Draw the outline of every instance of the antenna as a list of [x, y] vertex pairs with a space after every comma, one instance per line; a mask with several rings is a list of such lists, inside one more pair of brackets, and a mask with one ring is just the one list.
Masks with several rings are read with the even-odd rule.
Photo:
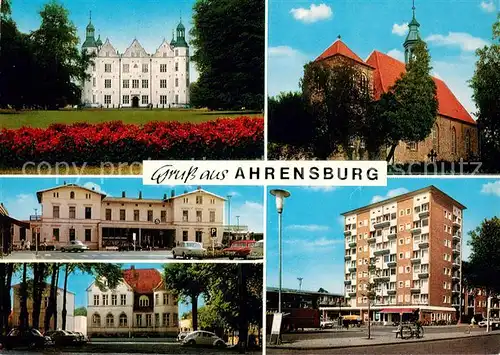
[[302, 282], [303, 278], [301, 277], [297, 277], [297, 279], [299, 282], [299, 291], [301, 291], [302, 286]]

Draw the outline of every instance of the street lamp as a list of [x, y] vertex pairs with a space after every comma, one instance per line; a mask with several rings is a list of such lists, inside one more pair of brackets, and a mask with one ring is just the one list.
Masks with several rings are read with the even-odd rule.
[[[39, 239], [38, 232], [38, 228], [39, 227], [35, 228], [35, 251], [36, 251], [35, 255], [38, 256], [38, 237]], [[34, 208], [35, 214], [35, 220], [36, 226], [38, 223], [37, 212], [37, 208]]]
[[231, 201], [232, 195], [230, 194], [227, 195], [228, 207], [228, 225], [230, 229], [231, 227]]
[[276, 208], [279, 216], [278, 223], [278, 235], [279, 257], [279, 280], [278, 303], [278, 313], [281, 313], [281, 309], [282, 303], [281, 305], [282, 282], [282, 215], [284, 204], [284, 199], [290, 197], [290, 192], [284, 190], [278, 189], [274, 189], [270, 191], [271, 195], [275, 196], [276, 200]]

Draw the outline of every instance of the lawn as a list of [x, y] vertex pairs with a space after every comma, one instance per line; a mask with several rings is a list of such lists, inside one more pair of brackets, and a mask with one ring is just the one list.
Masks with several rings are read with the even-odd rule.
[[196, 123], [213, 120], [221, 117], [256, 116], [262, 117], [263, 113], [258, 112], [238, 111], [216, 111], [198, 110], [178, 109], [166, 110], [156, 109], [152, 110], [142, 109], [87, 109], [85, 110], [36, 111], [26, 111], [6, 113], [0, 112], [0, 128], [16, 129], [25, 126], [44, 128], [54, 123], [70, 124], [77, 122], [86, 122], [91, 124], [112, 121], [122, 121], [129, 124], [143, 124], [152, 121], [172, 121]]

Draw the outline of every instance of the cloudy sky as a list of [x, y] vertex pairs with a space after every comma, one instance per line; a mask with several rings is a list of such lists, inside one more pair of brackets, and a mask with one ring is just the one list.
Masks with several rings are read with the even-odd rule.
[[[316, 291], [321, 287], [331, 292], [342, 292], [344, 275], [344, 252], [343, 219], [341, 213], [378, 201], [431, 185], [435, 186], [467, 207], [463, 214], [464, 225], [463, 259], [467, 260], [470, 254], [470, 248], [466, 243], [470, 239], [469, 232], [477, 227], [484, 219], [500, 215], [500, 179], [481, 179], [445, 178], [441, 179], [413, 178], [393, 178], [388, 180], [388, 187], [299, 188], [301, 187], [290, 188], [291, 197], [285, 200], [283, 216], [283, 286], [289, 288], [298, 288], [297, 276], [303, 278], [302, 289]], [[278, 286], [278, 258], [277, 215], [275, 207], [275, 201], [272, 197], [267, 200], [267, 274], [267, 286]]]
[[[97, 178], [93, 179], [85, 178], [47, 178], [17, 177], [15, 178], [0, 178], [0, 200], [7, 209], [12, 217], [22, 220], [29, 219], [29, 215], [34, 215], [36, 207], [39, 215], [41, 208], [36, 196], [37, 191], [61, 185], [65, 182], [72, 183], [102, 191], [110, 196], [119, 197], [122, 191], [126, 191], [127, 196], [137, 196], [141, 190], [144, 198], [162, 198], [164, 194], [170, 195], [170, 190], [175, 190], [177, 195], [182, 193], [186, 190], [191, 191], [197, 188], [196, 186], [148, 186], [142, 185], [142, 178], [132, 178], [128, 177], [116, 178]], [[206, 190], [225, 198], [231, 194], [231, 224], [236, 225], [237, 221], [236, 216], [240, 216], [239, 225], [247, 225], [252, 232], [263, 232], [263, 188], [250, 186], [201, 186]], [[227, 210], [229, 206], [226, 204], [225, 221], [227, 225]]]
[[[269, 0], [269, 16], [268, 87], [269, 95], [273, 96], [282, 91], [298, 90], [298, 80], [302, 77], [304, 64], [316, 58], [340, 36], [347, 45], [362, 58], [366, 59], [373, 50], [379, 50], [401, 60], [403, 56], [403, 44], [407, 30], [407, 25], [412, 17], [412, 0], [379, 0], [375, 1], [359, 0]], [[430, 48], [434, 75], [444, 80], [469, 112], [476, 111], [467, 82], [473, 75], [475, 60], [475, 50], [487, 44], [491, 38], [491, 28], [500, 7], [500, 0], [416, 0], [416, 16], [421, 25], [419, 32]]]

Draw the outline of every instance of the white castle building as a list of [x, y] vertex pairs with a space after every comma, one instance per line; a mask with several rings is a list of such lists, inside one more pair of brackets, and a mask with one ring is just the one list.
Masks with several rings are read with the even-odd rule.
[[164, 108], [184, 106], [189, 103], [189, 47], [185, 37], [185, 26], [180, 21], [170, 43], [164, 39], [154, 54], [148, 54], [136, 38], [124, 53], [120, 53], [114, 48], [109, 39], [102, 43], [100, 36], [95, 40], [95, 29], [90, 18], [89, 23], [86, 28], [86, 39], [81, 47], [91, 53], [95, 53], [94, 64], [89, 67], [87, 71], [91, 78], [82, 84], [82, 103], [87, 106], [111, 108], [130, 107], [145, 107]]

